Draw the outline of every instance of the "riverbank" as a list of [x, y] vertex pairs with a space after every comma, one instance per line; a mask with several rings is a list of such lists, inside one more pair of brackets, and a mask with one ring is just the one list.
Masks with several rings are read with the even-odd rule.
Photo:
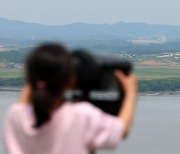
[[0, 91], [17, 91], [18, 92], [22, 91], [22, 87], [0, 87]]
[[180, 95], [180, 91], [162, 91], [158, 92], [145, 92], [139, 93], [139, 96], [161, 96], [174, 95]]
[[[164, 91], [154, 92], [150, 91], [152, 92], [139, 92], [138, 95], [141, 96], [160, 96], [175, 95], [180, 95], [180, 91]], [[22, 91], [22, 87], [0, 87], [0, 91], [11, 91], [14, 92], [12, 91], [17, 92], [21, 92]]]

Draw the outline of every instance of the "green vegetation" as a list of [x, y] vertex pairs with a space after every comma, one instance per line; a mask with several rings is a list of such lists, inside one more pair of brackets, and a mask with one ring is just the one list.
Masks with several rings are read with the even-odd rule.
[[148, 79], [157, 79], [174, 78], [180, 78], [180, 65], [179, 67], [177, 66], [138, 66], [136, 67], [135, 68], [135, 74], [139, 77], [137, 78], [141, 80]]
[[3, 87], [19, 87], [23, 86], [24, 82], [24, 78], [9, 78], [5, 79], [0, 79], [0, 86]]
[[139, 92], [150, 92], [169, 91], [180, 91], [180, 67], [178, 66], [137, 66], [135, 69], [135, 73], [138, 77], [139, 81]]
[[0, 86], [5, 87], [21, 87], [23, 85], [24, 81], [23, 75], [23, 71], [19, 69], [7, 68], [0, 68]]
[[[180, 56], [176, 55], [176, 53], [172, 56], [167, 58], [167, 57], [163, 58], [162, 56], [167, 55], [163, 54], [143, 55], [127, 55], [125, 54], [123, 58], [128, 59], [136, 63], [135, 67], [135, 71], [134, 71], [138, 78], [139, 82], [139, 92], [148, 92], [169, 91], [180, 91]], [[24, 72], [22, 68], [23, 68], [23, 63], [24, 59], [28, 52], [30, 48], [25, 48], [27, 49], [21, 49], [17, 51], [12, 51], [0, 52], [0, 86], [7, 87], [20, 87], [23, 85], [24, 81]]]
[[24, 60], [26, 56], [28, 53], [28, 51], [32, 48], [25, 48], [17, 50], [12, 50], [8, 51], [0, 52], [0, 61], [6, 62], [17, 63], [22, 63], [20, 64], [24, 63]]
[[139, 92], [153, 92], [168, 91], [180, 91], [180, 78], [177, 78], [173, 79], [162, 79], [146, 80], [140, 80], [139, 83]]
[[[139, 82], [139, 92], [150, 92], [169, 91], [180, 91], [180, 68], [176, 67], [164, 67], [157, 66], [159, 67], [142, 66], [138, 66], [137, 68], [136, 66], [135, 73], [137, 74]], [[0, 86], [7, 87], [19, 87], [23, 86], [24, 80], [23, 75], [23, 71], [18, 69], [0, 68]]]
[[0, 68], [0, 79], [10, 79], [23, 77], [23, 71], [19, 69], [7, 68]]

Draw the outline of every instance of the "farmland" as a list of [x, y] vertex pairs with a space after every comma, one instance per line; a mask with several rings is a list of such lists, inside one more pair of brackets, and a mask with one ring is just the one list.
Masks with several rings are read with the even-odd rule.
[[[134, 71], [137, 76], [139, 80], [152, 79], [157, 79], [174, 78], [180, 78], [180, 67], [170, 66], [140, 66], [136, 65], [134, 69]], [[19, 78], [24, 76], [23, 70], [19, 69], [11, 68], [0, 68], [0, 79], [6, 79], [15, 78]]]
[[11, 68], [0, 68], [0, 79], [4, 79], [17, 78], [23, 77], [23, 71], [19, 69]]
[[[180, 61], [178, 53], [174, 53], [174, 54], [143, 55], [131, 55], [133, 54], [128, 55], [116, 54], [116, 56], [122, 58], [122, 57], [131, 61], [134, 63], [134, 68], [133, 72], [136, 74], [139, 81], [139, 92], [145, 92], [166, 91], [180, 91]], [[19, 59], [18, 60], [19, 56], [10, 58], [12, 57], [6, 56], [10, 59], [7, 59], [0, 61], [0, 86], [8, 87], [10, 86], [14, 87], [18, 87], [23, 85], [24, 72], [23, 65], [23, 58]]]
[[180, 78], [180, 67], [178, 66], [137, 66], [139, 65], [135, 66], [135, 73], [137, 76], [139, 80], [150, 79], [157, 79], [174, 78]]

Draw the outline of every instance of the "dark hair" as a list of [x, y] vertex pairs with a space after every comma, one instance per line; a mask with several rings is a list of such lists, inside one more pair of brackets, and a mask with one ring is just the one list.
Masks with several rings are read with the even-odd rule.
[[[32, 92], [29, 98], [33, 106], [36, 122], [34, 126], [35, 127], [37, 128], [41, 126], [45, 123], [50, 120], [52, 111], [55, 104], [54, 105], [54, 100], [58, 99], [62, 99], [62, 95], [65, 89], [65, 87], [68, 81], [72, 75], [73, 73], [73, 67], [72, 60], [70, 55], [65, 48], [61, 45], [56, 44], [52, 43], [47, 43], [49, 44], [44, 44], [37, 47], [31, 52], [26, 61], [26, 78], [32, 89]], [[38, 84], [41, 83], [41, 85]]]

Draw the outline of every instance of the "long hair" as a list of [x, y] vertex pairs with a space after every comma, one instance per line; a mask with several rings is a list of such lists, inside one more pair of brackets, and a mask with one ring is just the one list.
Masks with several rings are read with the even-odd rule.
[[51, 43], [47, 43], [49, 44], [44, 44], [37, 47], [32, 51], [26, 60], [26, 78], [32, 89], [32, 93], [30, 95], [30, 100], [32, 104], [35, 116], [36, 122], [33, 126], [37, 128], [39, 127], [50, 120], [52, 111], [55, 104], [54, 105], [56, 99], [61, 99], [58, 97], [62, 96], [63, 93], [66, 85], [73, 73], [73, 66], [71, 56], [63, 46], [57, 44]]

